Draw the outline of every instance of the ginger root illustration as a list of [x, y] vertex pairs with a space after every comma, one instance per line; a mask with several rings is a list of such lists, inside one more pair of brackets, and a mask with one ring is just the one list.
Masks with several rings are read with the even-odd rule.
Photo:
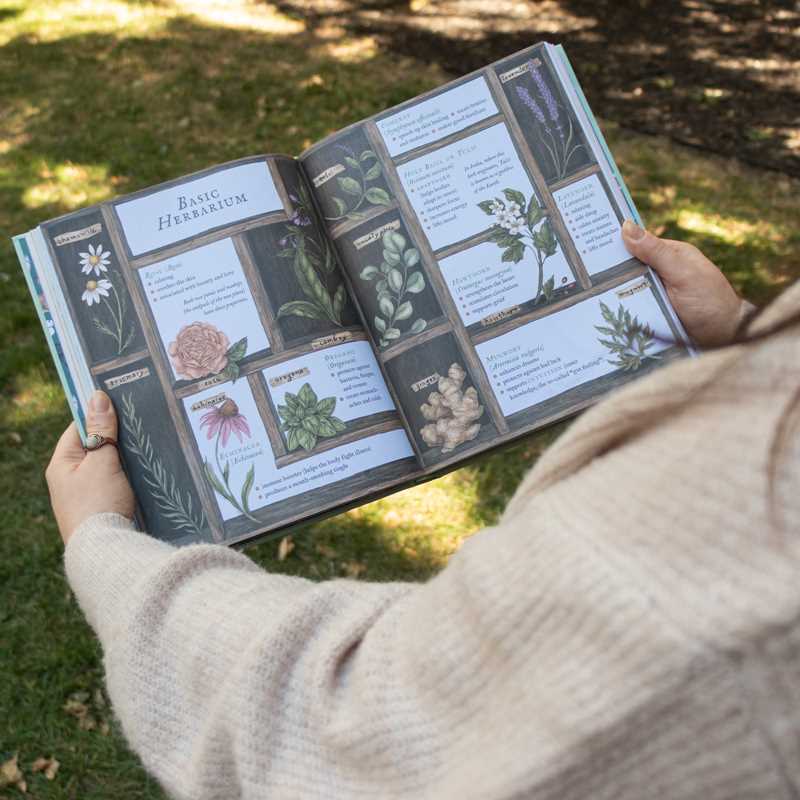
[[450, 452], [461, 445], [476, 438], [481, 428], [479, 420], [484, 412], [484, 408], [480, 403], [475, 387], [462, 388], [466, 377], [466, 371], [457, 363], [452, 363], [445, 378], [440, 376], [437, 387], [438, 391], [430, 392], [427, 401], [420, 406], [423, 417], [429, 422], [420, 431], [423, 440], [429, 447], [441, 447], [442, 454]]

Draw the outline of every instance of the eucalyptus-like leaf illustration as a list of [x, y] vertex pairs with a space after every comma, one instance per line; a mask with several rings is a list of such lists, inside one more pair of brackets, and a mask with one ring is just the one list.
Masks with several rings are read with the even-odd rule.
[[338, 145], [339, 149], [344, 152], [345, 171], [336, 176], [338, 193], [330, 196], [337, 213], [324, 218], [331, 223], [346, 219], [351, 220], [363, 218], [365, 207], [390, 205], [391, 201], [389, 193], [382, 187], [368, 185], [382, 176], [381, 163], [373, 150], [367, 149], [357, 156], [355, 152], [344, 146]]
[[659, 356], [647, 353], [653, 344], [654, 333], [648, 325], [639, 323], [637, 316], [631, 316], [630, 312], [620, 304], [616, 314], [602, 300], [600, 306], [605, 325], [595, 327], [597, 331], [607, 338], [598, 338], [599, 342], [615, 357], [607, 360], [615, 366], [625, 371], [634, 371], [639, 369], [647, 359], [658, 360]]
[[544, 273], [544, 265], [546, 260], [558, 251], [558, 243], [549, 221], [534, 194], [528, 202], [523, 193], [508, 187], [502, 191], [506, 201], [499, 199], [481, 201], [478, 205], [486, 214], [494, 218], [494, 226], [489, 239], [504, 250], [502, 257], [503, 262], [519, 263], [524, 257], [526, 250], [530, 250], [534, 253], [538, 270], [537, 290], [533, 302], [538, 303], [542, 298], [547, 304], [552, 298], [555, 287], [555, 279], [552, 275], [545, 280]]
[[141, 468], [141, 473], [160, 512], [175, 528], [185, 530], [197, 536], [202, 536], [207, 523], [202, 508], [194, 508], [192, 496], [188, 491], [182, 494], [174, 476], [164, 465], [161, 457], [157, 455], [152, 445], [150, 435], [145, 431], [131, 394], [124, 394], [121, 399], [122, 411], [121, 417], [122, 427], [127, 437], [126, 447], [135, 456]]
[[312, 203], [305, 187], [302, 183], [298, 190], [299, 196], [289, 195], [295, 205], [295, 210], [290, 222], [286, 226], [287, 234], [279, 241], [283, 249], [278, 252], [278, 257], [292, 259], [292, 268], [305, 299], [297, 299], [284, 303], [278, 310], [277, 317], [293, 316], [327, 321], [339, 326], [343, 326], [342, 315], [346, 299], [345, 290], [337, 269], [333, 252], [327, 238], [319, 239], [312, 224]]
[[379, 267], [368, 265], [361, 270], [360, 278], [365, 281], [373, 281], [378, 303], [378, 312], [374, 318], [374, 326], [379, 336], [380, 347], [385, 347], [405, 333], [418, 334], [426, 328], [427, 321], [420, 317], [416, 318], [404, 332], [400, 323], [411, 320], [414, 315], [413, 296], [423, 291], [426, 285], [424, 274], [418, 267], [420, 258], [419, 251], [415, 248], [408, 246], [405, 237], [396, 231], [386, 231], [382, 237], [382, 261]]
[[282, 422], [281, 427], [286, 436], [287, 448], [290, 452], [302, 447], [305, 451], [312, 451], [319, 438], [329, 438], [343, 432], [346, 428], [345, 423], [333, 415], [336, 404], [336, 397], [330, 397], [319, 399], [309, 383], [304, 383], [296, 395], [287, 391], [284, 396], [284, 404], [278, 404], [277, 409]]

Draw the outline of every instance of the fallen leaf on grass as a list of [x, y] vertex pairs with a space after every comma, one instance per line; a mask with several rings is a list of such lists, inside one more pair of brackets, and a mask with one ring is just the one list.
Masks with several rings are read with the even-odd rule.
[[277, 557], [279, 561], [284, 561], [294, 548], [295, 546], [290, 535], [282, 538], [279, 543]]
[[89, 696], [87, 692], [77, 692], [70, 696], [63, 707], [66, 712], [77, 719], [79, 727], [83, 730], [93, 730], [97, 727], [97, 723], [89, 708], [84, 701], [88, 699]]
[[31, 765], [31, 769], [34, 773], [42, 771], [46, 778], [51, 781], [55, 778], [61, 763], [55, 758], [38, 757]]
[[367, 570], [367, 565], [356, 561], [347, 561], [342, 565], [348, 577], [356, 579]]
[[23, 774], [18, 765], [18, 755], [16, 752], [12, 757], [0, 766], [0, 788], [13, 785], [22, 793], [27, 792], [27, 785]]

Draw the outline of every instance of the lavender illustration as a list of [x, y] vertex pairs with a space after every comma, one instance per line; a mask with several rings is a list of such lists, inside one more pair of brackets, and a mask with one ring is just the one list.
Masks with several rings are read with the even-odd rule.
[[569, 164], [578, 151], [584, 148], [583, 144], [576, 142], [571, 116], [562, 110], [550, 87], [547, 83], [539, 67], [531, 60], [527, 64], [527, 69], [533, 79], [538, 97], [535, 97], [527, 87], [518, 85], [515, 89], [520, 100], [531, 112], [542, 133], [540, 140], [547, 150], [551, 161], [555, 180], [561, 180], [567, 175]]

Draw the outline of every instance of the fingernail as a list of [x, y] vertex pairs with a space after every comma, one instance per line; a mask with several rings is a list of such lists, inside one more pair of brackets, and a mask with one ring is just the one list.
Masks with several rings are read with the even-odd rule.
[[97, 389], [91, 396], [89, 405], [91, 410], [95, 413], [102, 414], [110, 410], [110, 399], [105, 393]]
[[623, 224], [623, 228], [622, 229], [625, 236], [634, 241], [643, 238], [645, 234], [645, 230], [630, 219], [626, 219]]

